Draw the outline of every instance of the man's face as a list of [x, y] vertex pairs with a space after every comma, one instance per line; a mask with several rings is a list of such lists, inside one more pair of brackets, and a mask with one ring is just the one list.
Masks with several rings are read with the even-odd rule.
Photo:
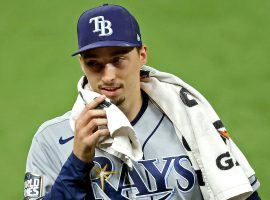
[[86, 75], [91, 87], [94, 91], [104, 95], [110, 99], [113, 103], [122, 108], [133, 105], [140, 96], [140, 68], [145, 64], [147, 59], [146, 48], [144, 45], [139, 51], [135, 48], [131, 47], [107, 47], [99, 48], [87, 51], [83, 53], [80, 58], [80, 61], [82, 68]]

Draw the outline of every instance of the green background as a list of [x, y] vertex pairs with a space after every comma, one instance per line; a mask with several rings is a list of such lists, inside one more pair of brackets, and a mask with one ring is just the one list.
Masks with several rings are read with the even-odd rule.
[[32, 138], [39, 125], [45, 121], [71, 109], [76, 96], [76, 84], [82, 74], [77, 59], [70, 56], [77, 48], [76, 25], [78, 16], [85, 10], [106, 2], [118, 4], [125, 6], [135, 15], [141, 27], [142, 39], [148, 46], [149, 60], [148, 64], [162, 70], [174, 73], [192, 85], [204, 94], [212, 104], [223, 121], [231, 136], [242, 150], [254, 168], [261, 183], [260, 193], [264, 200], [270, 196], [268, 188], [270, 163], [269, 158], [269, 138], [268, 134], [270, 114], [269, 102], [270, 74], [270, 43], [269, 39], [270, 31], [270, 0], [226, 0], [221, 1], [201, 0], [188, 1], [184, 0], [167, 1], [163, 0], [112, 1], [60, 0], [56, 1], [40, 0], [18, 1], [1, 1], [0, 12], [0, 84], [1, 90], [0, 151], [1, 155], [0, 176], [1, 199], [22, 199], [25, 162]]

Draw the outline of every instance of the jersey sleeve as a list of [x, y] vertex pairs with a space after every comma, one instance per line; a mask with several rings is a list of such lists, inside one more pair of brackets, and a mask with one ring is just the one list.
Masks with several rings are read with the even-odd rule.
[[44, 200], [51, 200], [55, 199], [64, 200], [69, 199], [78, 200], [82, 200], [82, 199], [86, 200], [95, 199], [93, 193], [91, 185], [91, 182], [89, 174], [90, 171], [94, 165], [93, 163], [89, 164], [85, 163], [77, 158], [72, 152], [71, 154], [66, 162], [62, 168], [53, 186], [52, 187], [50, 192], [45, 195]]
[[78, 199], [95, 199], [93, 193], [91, 185], [91, 180], [89, 174], [94, 164], [87, 164], [80, 160], [72, 153], [70, 155], [64, 164], [60, 169], [61, 170], [57, 169], [57, 162], [50, 158], [52, 152], [47, 152], [49, 150], [41, 146], [36, 138], [34, 138], [28, 155], [26, 167], [26, 171], [24, 183], [24, 200], [36, 200], [40, 199], [49, 200], [55, 199], [59, 200]]

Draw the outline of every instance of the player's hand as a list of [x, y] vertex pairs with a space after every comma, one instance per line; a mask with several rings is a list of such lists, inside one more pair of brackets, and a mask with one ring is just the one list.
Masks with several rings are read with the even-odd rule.
[[95, 153], [95, 147], [100, 138], [109, 135], [109, 132], [107, 128], [102, 129], [98, 129], [98, 126], [106, 126], [107, 124], [106, 112], [102, 109], [95, 109], [98, 105], [104, 101], [106, 97], [102, 95], [86, 105], [84, 109], [79, 116], [75, 121], [75, 131], [73, 149], [73, 153], [81, 160], [87, 163], [93, 161]]

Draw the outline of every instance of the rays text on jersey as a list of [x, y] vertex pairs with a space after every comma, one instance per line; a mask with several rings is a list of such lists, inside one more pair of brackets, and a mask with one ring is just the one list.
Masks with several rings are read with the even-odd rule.
[[[147, 197], [155, 197], [158, 199], [168, 199], [178, 190], [181, 192], [189, 192], [194, 187], [195, 181], [195, 176], [194, 172], [189, 170], [187, 166], [191, 164], [187, 156], [177, 156], [162, 158], [162, 160], [154, 159], [139, 161], [141, 169], [142, 169], [148, 173], [150, 178], [148, 182], [142, 175], [136, 167], [131, 170], [123, 163], [119, 172], [115, 171], [115, 167], [112, 161], [108, 157], [95, 157], [94, 161], [96, 169], [101, 169], [99, 170], [93, 170], [91, 176], [93, 191], [95, 191], [95, 199], [102, 199], [109, 196], [111, 200], [115, 199], [120, 200]], [[174, 185], [168, 185], [168, 177], [177, 175]], [[158, 168], [157, 165], [160, 162], [164, 163], [162, 169]], [[105, 178], [100, 174], [106, 174]], [[116, 178], [118, 181], [111, 181]], [[100, 173], [93, 172], [96, 171]]]

